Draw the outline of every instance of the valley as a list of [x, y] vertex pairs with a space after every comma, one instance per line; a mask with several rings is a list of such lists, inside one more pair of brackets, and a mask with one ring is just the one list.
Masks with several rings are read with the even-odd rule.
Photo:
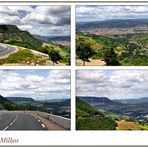
[[70, 105], [71, 104], [70, 99], [48, 100], [43, 101], [41, 100], [34, 100], [33, 98], [23, 97], [4, 97], [0, 95], [0, 110], [17, 111], [40, 111], [56, 115], [61, 116], [68, 118], [70, 118], [71, 114]]
[[97, 66], [92, 63], [91, 64], [91, 60], [102, 60], [105, 64], [103, 65], [98, 63], [98, 66], [118, 66], [118, 65], [125, 66], [144, 66], [148, 65], [148, 31], [148, 19], [112, 19], [114, 20], [109, 20], [93, 22], [89, 22], [77, 23], [76, 49], [77, 57], [77, 66], [78, 64], [79, 66], [78, 61], [79, 60], [85, 61], [84, 62], [83, 66], [85, 66], [85, 62], [90, 62], [89, 66], [90, 65], [93, 66]]
[[[104, 115], [105, 118], [108, 118], [116, 123], [115, 129], [118, 130], [147, 130], [148, 120], [147, 116], [148, 114], [148, 109], [147, 111], [148, 103], [148, 99], [146, 98], [133, 99], [119, 100], [111, 100], [105, 97], [101, 97], [85, 96], [78, 96], [81, 100], [88, 104], [95, 109]], [[79, 108], [78, 110], [77, 117], [78, 118], [83, 115], [79, 115]], [[83, 117], [87, 117], [87, 114], [84, 114]], [[99, 120], [99, 117], [95, 117], [98, 119], [96, 120]], [[90, 122], [89, 124], [94, 121], [89, 120], [91, 121]], [[100, 124], [96, 122], [98, 121], [96, 121], [95, 120], [96, 124]], [[98, 115], [93, 114], [96, 116]], [[93, 118], [92, 114], [91, 117]], [[106, 124], [106, 122], [103, 123]], [[110, 128], [107, 129], [110, 130]], [[93, 125], [96, 126], [98, 125]], [[83, 124], [85, 124], [84, 122]]]

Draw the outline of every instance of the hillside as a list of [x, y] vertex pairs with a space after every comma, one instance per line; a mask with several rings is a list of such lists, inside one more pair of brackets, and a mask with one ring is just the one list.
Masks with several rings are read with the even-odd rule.
[[61, 101], [59, 100], [43, 101], [39, 101], [45, 106], [43, 107], [57, 108], [65, 106], [70, 106], [71, 102], [71, 100], [69, 99], [62, 99]]
[[78, 96], [80, 99], [90, 104], [95, 104], [99, 103], [104, 104], [105, 103], [109, 104], [113, 104], [115, 103], [106, 97], [100, 97], [86, 96]]
[[42, 42], [34, 37], [34, 36], [29, 33], [30, 32], [20, 30], [17, 26], [13, 25], [0, 25], [0, 42], [1, 42], [5, 43], [19, 46], [27, 48], [34, 49], [36, 50], [42, 46]]
[[66, 47], [70, 47], [70, 36], [46, 36], [34, 35], [35, 37], [36, 38], [43, 41], [51, 43], [51, 42], [54, 43], [58, 44], [59, 45]]
[[[37, 39], [34, 35], [31, 34], [27, 31], [20, 30], [17, 26], [13, 25], [0, 25], [0, 43], [3, 43], [11, 45], [15, 45], [16, 50], [10, 54], [11, 53], [5, 55], [4, 57], [2, 54], [0, 61], [0, 65], [6, 65], [4, 64], [11, 65], [15, 64], [26, 65], [46, 65], [50, 66], [55, 64], [56, 65], [70, 65], [70, 47], [59, 45], [61, 44], [53, 43], [49, 38], [48, 42], [42, 41], [41, 39]], [[65, 43], [63, 42], [62, 42], [63, 44]], [[4, 49], [7, 50], [7, 49], [8, 48]]]
[[[117, 65], [126, 66], [144, 66], [148, 65], [148, 44], [147, 40], [148, 36], [148, 33], [134, 34], [129, 34], [119, 35], [121, 34], [115, 35], [94, 35], [89, 33], [85, 34], [86, 33], [80, 33], [82, 34], [77, 34], [76, 39], [76, 49], [77, 59], [81, 59], [82, 61], [82, 57], [83, 57], [81, 52], [85, 49], [86, 45], [90, 46], [90, 51], [88, 52], [93, 52], [93, 54], [87, 59], [97, 59], [105, 62], [107, 66], [119, 66]], [[85, 55], [87, 53], [86, 50], [82, 53]], [[92, 60], [84, 60], [87, 62], [91, 61]], [[91, 62], [90, 63], [91, 66]]]
[[2, 104], [6, 102], [12, 102], [10, 101], [4, 97], [0, 95], [0, 104]]
[[[92, 97], [84, 97], [84, 98], [81, 99], [85, 100], [86, 99], [87, 102], [94, 107], [99, 110], [103, 110], [104, 114], [108, 116], [109, 115], [113, 116], [117, 119], [121, 119], [123, 116], [123, 119], [127, 118], [132, 120], [136, 120], [139, 121], [140, 119], [144, 120], [148, 120], [144, 117], [148, 115], [148, 109], [147, 111], [148, 105], [148, 100], [147, 98], [131, 99], [111, 100], [107, 98], [106, 101], [95, 101], [97, 99], [95, 96], [94, 103]], [[97, 97], [99, 98], [101, 97]]]
[[104, 116], [104, 114], [82, 100], [77, 97], [76, 100], [76, 129], [79, 130], [115, 130], [116, 126], [117, 125], [115, 121], [114, 121], [110, 118]]
[[[91, 61], [95, 60], [97, 59], [106, 63], [105, 65], [110, 66], [144, 66], [148, 65], [148, 41], [147, 43], [148, 37], [148, 19], [115, 19], [113, 20], [109, 20], [94, 22], [89, 22], [77, 23], [76, 49], [77, 57], [78, 60], [82, 60], [87, 62], [90, 61], [89, 65], [91, 66], [97, 66], [92, 63], [92, 65], [91, 65]], [[98, 66], [102, 66], [102, 65], [97, 64], [99, 65]], [[88, 47], [90, 48], [85, 48]]]
[[148, 104], [148, 97], [145, 97], [145, 98], [131, 99], [124, 99], [120, 100], [122, 99], [118, 100], [114, 100], [114, 102], [116, 102], [126, 104], [144, 104], [144, 105]]
[[98, 109], [102, 109], [110, 111], [113, 111], [113, 112], [116, 113], [116, 112], [114, 112], [115, 109], [116, 111], [116, 108], [118, 108], [122, 106], [123, 105], [117, 102], [115, 102], [111, 100], [108, 98], [104, 97], [100, 97], [86, 96], [79, 96], [80, 99], [86, 102], [92, 106]]
[[35, 99], [25, 97], [7, 97], [8, 100], [14, 103], [23, 104], [33, 104], [37, 102], [34, 100]]

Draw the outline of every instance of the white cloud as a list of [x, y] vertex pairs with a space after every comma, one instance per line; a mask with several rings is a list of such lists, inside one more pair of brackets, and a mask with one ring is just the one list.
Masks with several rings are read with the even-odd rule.
[[111, 98], [112, 99], [120, 99], [133, 98], [148, 97], [148, 77], [147, 79], [148, 71], [146, 70], [100, 70], [78, 70], [77, 72], [76, 79], [77, 77], [76, 84], [77, 96], [83, 95], [94, 96], [102, 97], [102, 96]]
[[[0, 24], [8, 24], [17, 25], [20, 29], [29, 31], [30, 33], [44, 36], [55, 35], [70, 35], [70, 6], [0, 6]], [[55, 31], [51, 31], [50, 28], [54, 28], [55, 26], [56, 30], [56, 34]], [[65, 31], [65, 27], [67, 28]]]
[[117, 6], [119, 5], [111, 6], [97, 5], [99, 6], [94, 5], [96, 6], [77, 6], [76, 9], [77, 22], [81, 22], [98, 21], [110, 19], [118, 19], [135, 18], [147, 18], [148, 14], [148, 6]]
[[[0, 71], [0, 74], [2, 74], [2, 76], [0, 79], [0, 84], [1, 88], [0, 90], [0, 94], [6, 96], [22, 96], [31, 97], [35, 99], [53, 99], [70, 98], [70, 71], [68, 70], [46, 70], [46, 77], [43, 73], [39, 74], [35, 71], [31, 73], [23, 74], [23, 71], [25, 71], [25, 70], [21, 70], [21, 72], [18, 72], [14, 70], [10, 71]], [[49, 75], [48, 73], [49, 71]]]

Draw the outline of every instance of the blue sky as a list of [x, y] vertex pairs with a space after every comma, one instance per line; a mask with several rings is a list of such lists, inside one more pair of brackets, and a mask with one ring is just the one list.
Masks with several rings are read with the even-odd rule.
[[27, 5], [25, 6], [0, 6], [0, 24], [10, 24], [15, 25], [21, 29], [22, 30], [26, 30], [33, 34], [44, 36], [61, 36], [70, 35], [70, 12], [71, 14], [70, 6], [63, 6], [55, 5], [57, 6], [51, 5], [47, 6], [33, 6]]
[[79, 96], [92, 96], [103, 97], [107, 97], [111, 99], [133, 99], [145, 97], [148, 97], [148, 70], [77, 70], [76, 75], [76, 95]]
[[123, 6], [117, 5], [113, 6], [113, 5], [108, 6], [102, 5], [81, 5], [76, 7], [76, 21], [79, 22], [87, 22], [100, 21], [110, 19], [135, 19], [148, 18], [148, 6], [134, 6], [127, 5]]
[[41, 100], [60, 99], [65, 99], [70, 98], [70, 70], [0, 70], [0, 87], [1, 87], [0, 91], [0, 95], [7, 97], [13, 97], [17, 96], [24, 97], [31, 97], [35, 99], [36, 100]]

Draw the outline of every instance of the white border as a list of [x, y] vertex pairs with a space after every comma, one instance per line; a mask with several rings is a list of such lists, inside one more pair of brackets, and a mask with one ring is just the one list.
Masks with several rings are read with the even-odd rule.
[[[22, 2], [22, 3], [18, 0], [20, 2], [16, 3], [8, 2], [10, 3], [4, 3], [0, 2], [0, 5], [55, 5], [71, 5], [71, 55], [72, 59], [71, 62], [71, 66], [0, 66], [0, 69], [64, 69], [70, 69], [71, 71], [71, 112], [72, 119], [71, 126], [71, 131], [0, 131], [0, 138], [11, 137], [18, 139], [19, 139], [19, 143], [17, 144], [16, 143], [12, 144], [12, 143], [8, 144], [0, 143], [0, 146], [12, 145], [16, 145], [16, 146], [21, 145], [23, 146], [28, 145], [43, 145], [43, 146], [47, 145], [54, 146], [52, 145], [59, 146], [77, 146], [82, 146], [86, 145], [87, 146], [104, 145], [108, 146], [113, 145], [142, 145], [140, 146], [148, 145], [148, 131], [76, 131], [75, 128], [75, 70], [80, 69], [140, 69], [144, 69], [148, 70], [148, 66], [131, 66], [133, 67], [128, 66], [128, 67], [124, 66], [120, 67], [104, 66], [84, 66], [86, 67], [80, 66], [75, 66], [75, 5], [148, 5], [148, 4], [147, 0], [143, 0], [146, 2], [144, 3], [135, 3], [137, 1], [133, 1], [134, 3], [121, 3], [121, 1], [118, 3], [111, 3], [112, 0], [108, 0], [111, 2], [109, 3], [88, 3], [86, 2], [90, 0], [85, 0], [85, 3], [81, 2], [82, 3], [74, 3], [78, 0], [75, 0], [75, 2], [61, 3], [45, 3], [41, 2], [35, 3], [36, 0], [32, 0], [32, 2], [31, 3], [27, 2], [26, 3]], [[54, 2], [59, 1], [64, 1], [62, 0], [54, 0]]]

